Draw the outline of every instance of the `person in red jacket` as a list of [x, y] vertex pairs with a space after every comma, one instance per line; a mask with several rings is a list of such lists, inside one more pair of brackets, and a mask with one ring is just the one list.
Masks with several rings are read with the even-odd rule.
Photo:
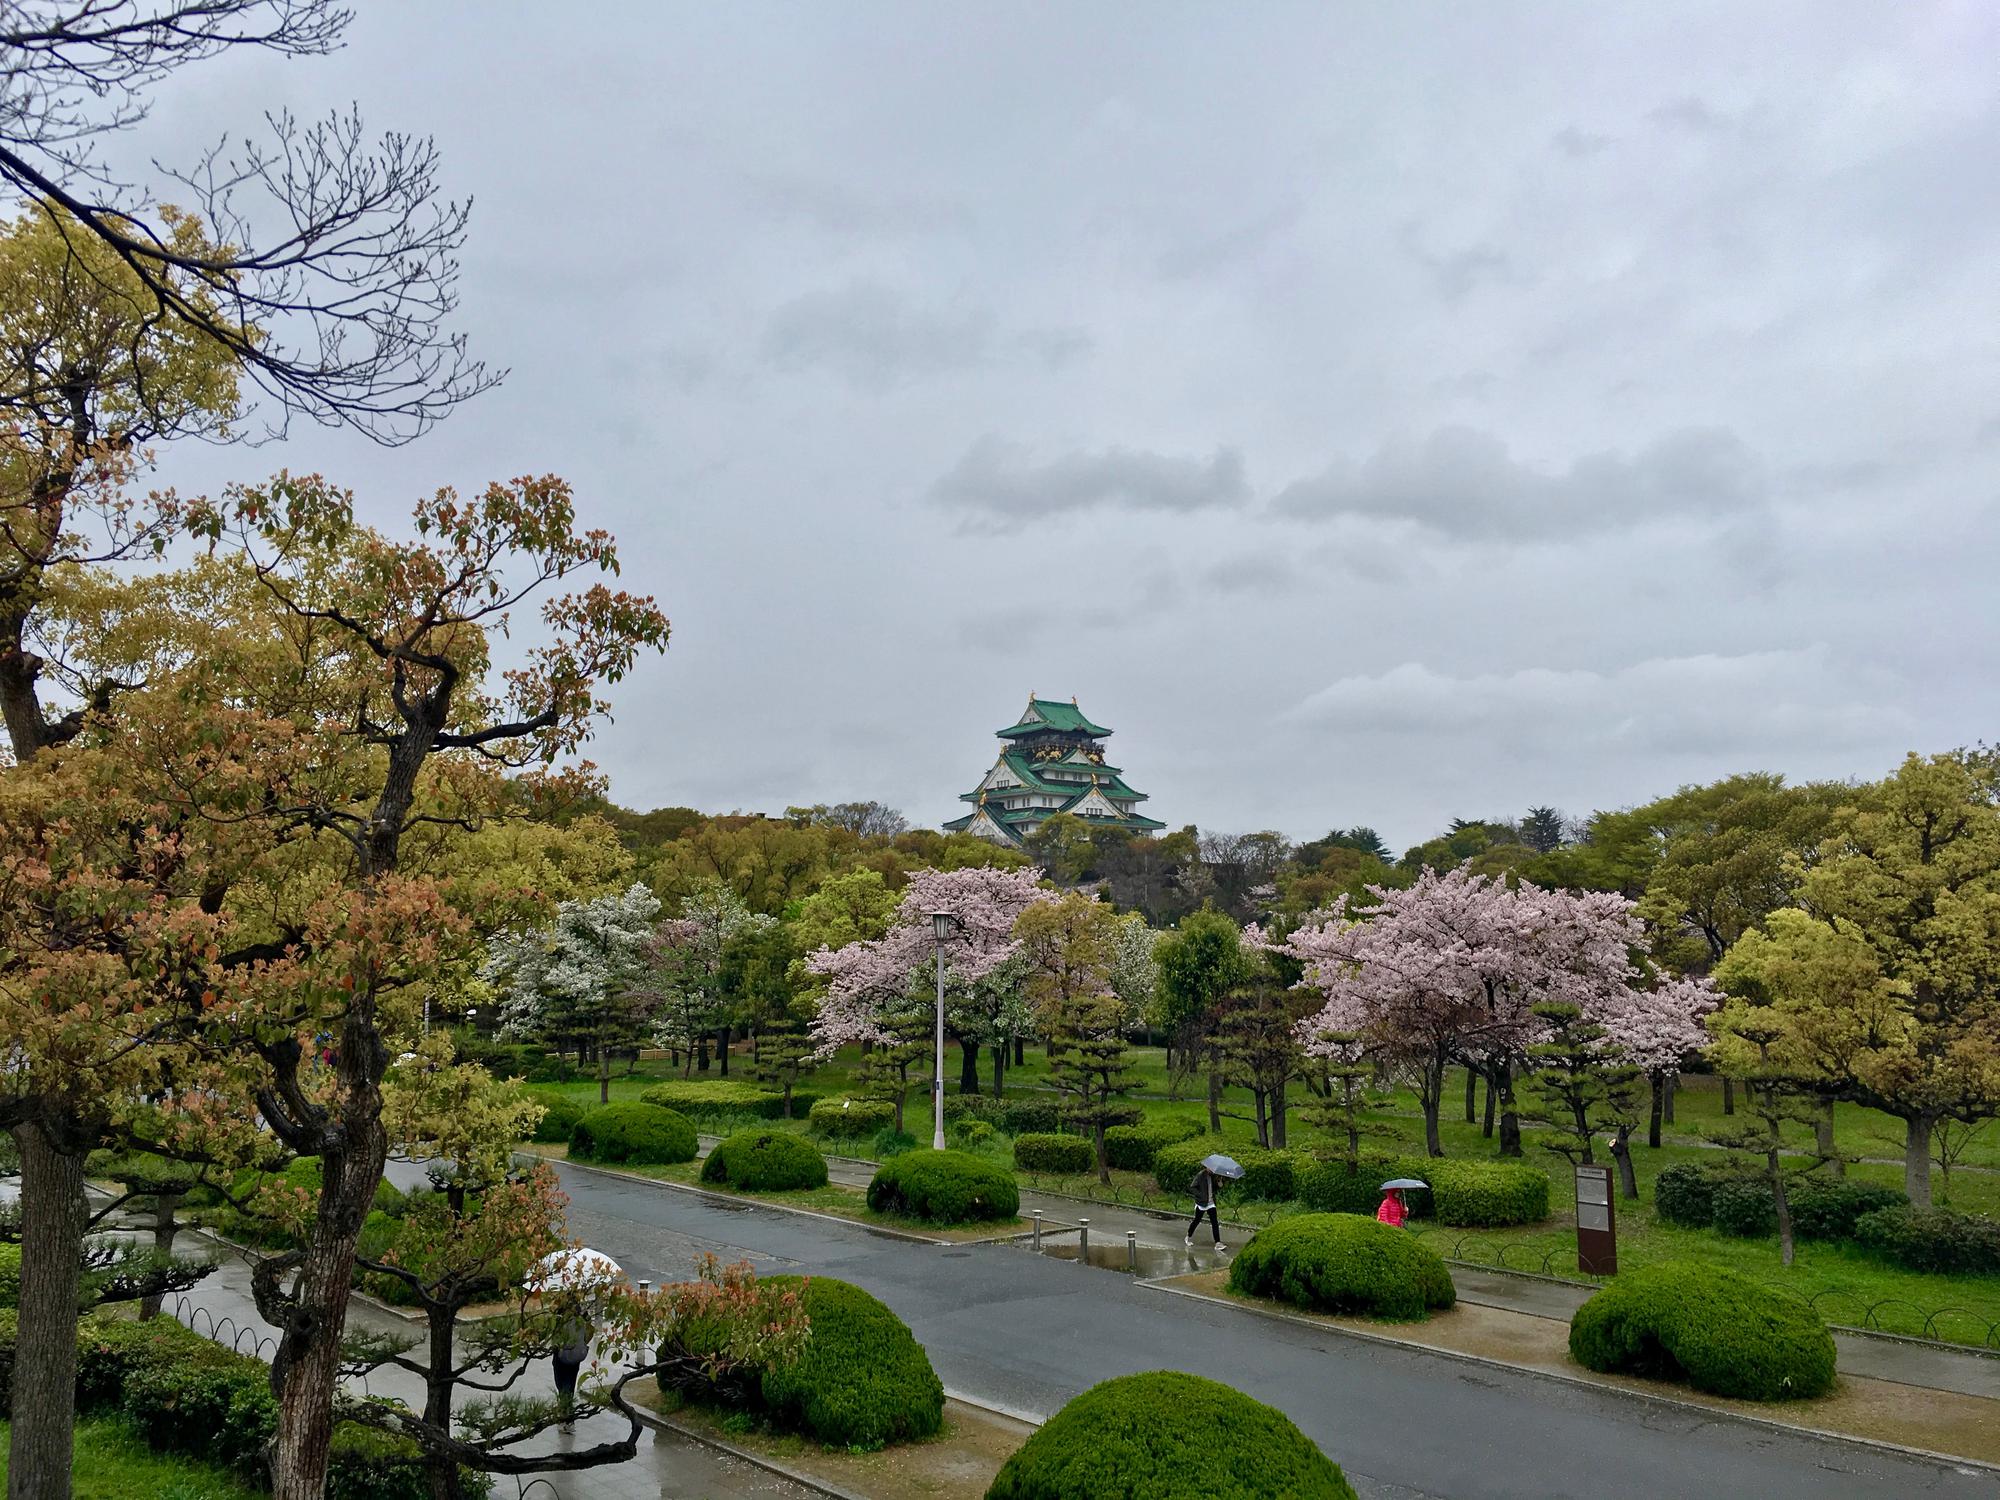
[[1377, 1221], [1394, 1227], [1402, 1227], [1405, 1223], [1407, 1215], [1401, 1189], [1391, 1188], [1386, 1190], [1376, 1215]]

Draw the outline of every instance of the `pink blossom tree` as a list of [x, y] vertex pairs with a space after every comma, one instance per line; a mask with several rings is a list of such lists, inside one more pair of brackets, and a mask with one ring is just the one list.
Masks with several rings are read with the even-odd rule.
[[1598, 1018], [1611, 1044], [1629, 1065], [1639, 1070], [1650, 1082], [1648, 1146], [1660, 1147], [1665, 1096], [1688, 1056], [1705, 1048], [1710, 1040], [1704, 1019], [1719, 1008], [1723, 996], [1707, 977], [1662, 979], [1649, 988], [1622, 992], [1603, 1007]]
[[1019, 1005], [1018, 986], [986, 982], [1000, 976], [1022, 950], [1013, 930], [1022, 911], [1054, 896], [1038, 886], [1036, 871], [979, 867], [945, 871], [925, 869], [910, 876], [885, 936], [807, 955], [805, 966], [828, 986], [810, 1031], [819, 1053], [825, 1056], [853, 1043], [906, 1044], [915, 1017], [929, 1014], [924, 982], [933, 978], [936, 946], [930, 912], [949, 911], [956, 920], [945, 946], [949, 1031], [966, 1048], [973, 1089], [977, 1089], [976, 1050], [1002, 1022], [1022, 1025], [1027, 1011]]

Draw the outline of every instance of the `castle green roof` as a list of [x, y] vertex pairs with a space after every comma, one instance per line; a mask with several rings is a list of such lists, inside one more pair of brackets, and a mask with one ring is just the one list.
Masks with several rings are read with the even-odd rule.
[[1031, 698], [1021, 721], [995, 732], [1002, 738], [1021, 738], [1043, 733], [1080, 733], [1098, 737], [1108, 736], [1112, 731], [1088, 720], [1073, 702], [1068, 704]]

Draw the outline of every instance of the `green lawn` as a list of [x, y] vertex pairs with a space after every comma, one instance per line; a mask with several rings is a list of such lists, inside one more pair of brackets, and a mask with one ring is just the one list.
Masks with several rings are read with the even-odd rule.
[[[75, 1428], [75, 1454], [72, 1476], [74, 1500], [227, 1500], [255, 1500], [264, 1493], [224, 1470], [192, 1460], [154, 1453], [118, 1418], [80, 1421]], [[6, 1448], [10, 1426], [0, 1420], [0, 1481], [6, 1480]]]

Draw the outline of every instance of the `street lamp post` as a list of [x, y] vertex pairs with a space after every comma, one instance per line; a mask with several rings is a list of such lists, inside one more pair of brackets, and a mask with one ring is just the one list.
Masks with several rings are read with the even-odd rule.
[[958, 920], [949, 911], [937, 910], [928, 913], [932, 921], [935, 943], [937, 988], [935, 1017], [933, 1093], [934, 1130], [933, 1149], [943, 1150], [946, 1144], [944, 1128], [943, 1103], [945, 972], [944, 946]]

